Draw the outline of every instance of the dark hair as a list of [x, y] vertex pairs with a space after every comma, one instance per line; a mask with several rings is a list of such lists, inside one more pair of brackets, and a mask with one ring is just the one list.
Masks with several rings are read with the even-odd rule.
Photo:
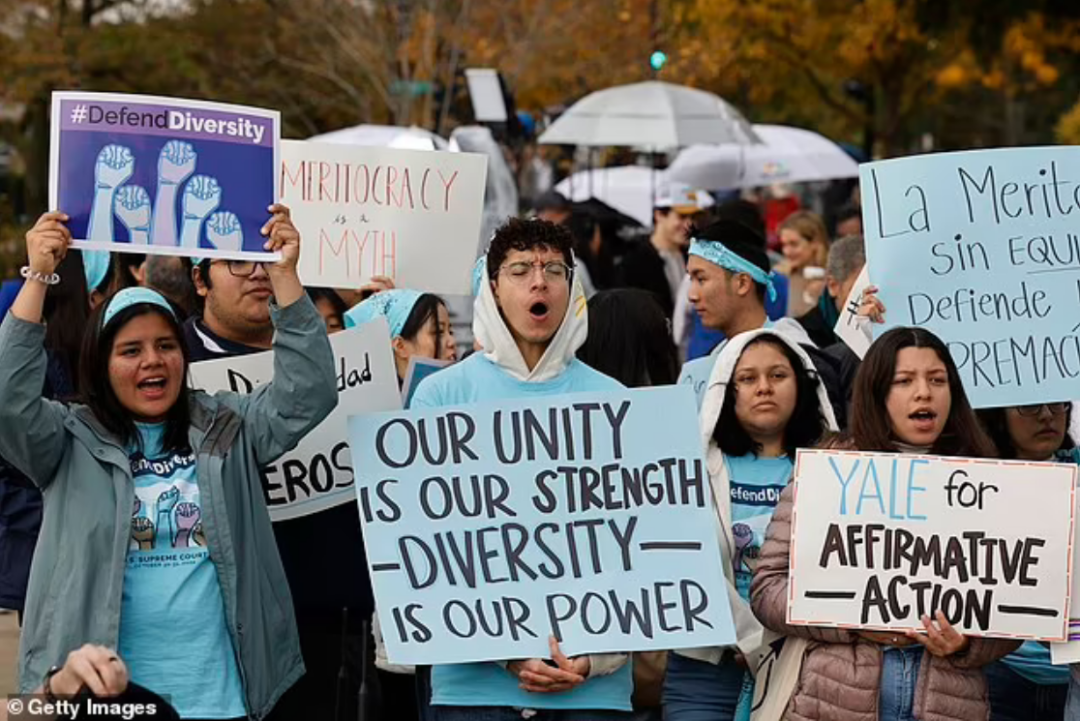
[[589, 333], [586, 342], [577, 351], [577, 358], [594, 369], [619, 381], [628, 387], [667, 385], [675, 383], [679, 372], [678, 355], [664, 311], [651, 293], [638, 289], [613, 289], [599, 292], [588, 301]]
[[422, 329], [430, 319], [436, 319], [436, 350], [437, 356], [441, 348], [442, 334], [437, 325], [438, 310], [440, 306], [445, 306], [444, 300], [434, 294], [424, 293], [418, 298], [405, 322], [399, 335], [404, 339], [410, 341], [414, 340]]
[[951, 409], [942, 432], [931, 448], [932, 453], [940, 455], [996, 458], [994, 444], [980, 425], [967, 398], [956, 366], [947, 347], [936, 335], [922, 328], [912, 327], [898, 327], [886, 332], [872, 344], [857, 372], [853, 387], [848, 439], [859, 451], [895, 452], [897, 448], [885, 402], [892, 387], [898, 353], [905, 348], [927, 348], [933, 350], [945, 366], [951, 395]]
[[[45, 346], [52, 362], [70, 385], [71, 389], [54, 389], [63, 392], [70, 390], [77, 393], [79, 388], [79, 379], [78, 375], [80, 348], [90, 312], [89, 299], [81, 256], [80, 252], [71, 252], [61, 261], [56, 270], [60, 282], [47, 288], [43, 312], [46, 327]], [[69, 400], [61, 396], [58, 400]]]
[[185, 317], [196, 311], [200, 299], [195, 290], [191, 269], [191, 259], [187, 257], [151, 255], [147, 257], [144, 268], [145, 272], [144, 285], [159, 292], [176, 307], [178, 306]]
[[741, 223], [749, 229], [762, 240], [763, 248], [766, 231], [766, 226], [760, 210], [757, 205], [749, 201], [741, 199], [733, 199], [725, 202], [718, 206], [715, 212], [717, 220], [729, 220]]
[[80, 394], [82, 402], [88, 406], [100, 423], [126, 445], [132, 445], [140, 442], [135, 422], [128, 411], [121, 404], [112, 387], [109, 371], [109, 363], [116, 335], [131, 319], [154, 312], [164, 319], [175, 335], [183, 356], [183, 375], [180, 395], [167, 414], [162, 450], [179, 453], [189, 450], [190, 409], [187, 382], [187, 374], [190, 358], [184, 335], [176, 318], [162, 307], [151, 303], [137, 303], [118, 312], [103, 329], [101, 322], [103, 313], [111, 301], [111, 296], [96, 309], [89, 319], [89, 325], [84, 336], [80, 364]]
[[334, 289], [323, 287], [307, 287], [305, 290], [312, 303], [317, 305], [318, 301], [323, 300], [331, 304], [334, 314], [338, 316], [339, 321], [344, 325], [344, 315], [348, 310], [348, 306], [338, 293]]
[[[193, 270], [198, 269], [200, 273], [200, 278], [207, 289], [213, 288], [209, 270], [213, 259], [207, 258], [203, 258], [193, 265]], [[192, 274], [192, 282], [194, 285], [194, 274]]]
[[535, 249], [546, 249], [562, 253], [566, 265], [573, 267], [573, 237], [570, 231], [563, 226], [537, 219], [526, 219], [510, 218], [497, 229], [487, 251], [487, 266], [489, 278], [494, 280], [510, 251], [527, 251]]
[[106, 272], [101, 282], [94, 288], [88, 288], [88, 294], [97, 291], [107, 296], [111, 296], [120, 290], [139, 285], [132, 269], [142, 264], [147, 256], [140, 254], [136, 254], [115, 252], [110, 254]]
[[[996, 407], [976, 410], [976, 415], [987, 433], [997, 448], [1001, 458], [1006, 459], [1017, 459], [1017, 449], [1008, 430], [1006, 415], [1007, 407]], [[1069, 401], [1066, 405], [1065, 432], [1063, 441], [1058, 450], [1071, 450], [1077, 446], [1067, 431], [1071, 424], [1071, 418], [1073, 407]]]
[[[815, 370], [806, 366], [795, 350], [775, 335], [764, 334], [749, 342], [744, 348], [742, 354], [755, 345], [762, 344], [770, 345], [781, 351], [792, 366], [795, 375], [797, 392], [795, 408], [784, 430], [783, 447], [786, 455], [793, 460], [797, 448], [813, 447], [821, 438], [827, 429], [827, 424], [821, 412], [818, 390], [820, 381]], [[738, 419], [735, 410], [736, 396], [733, 369], [732, 378], [728, 381], [724, 400], [718, 420], [713, 432], [713, 438], [722, 452], [731, 456], [742, 456], [750, 453], [759, 454], [763, 448], [749, 436]]]
[[834, 224], [838, 226], [842, 223], [853, 218], [858, 218], [861, 223], [862, 217], [862, 212], [861, 208], [853, 203], [849, 203], [841, 207], [836, 213]]
[[571, 210], [571, 203], [565, 196], [553, 190], [549, 190], [539, 196], [536, 200], [534, 210], [540, 212], [547, 210], [567, 212]]

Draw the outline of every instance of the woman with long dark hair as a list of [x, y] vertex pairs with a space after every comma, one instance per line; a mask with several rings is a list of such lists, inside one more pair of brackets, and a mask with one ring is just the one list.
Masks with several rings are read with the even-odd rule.
[[282, 693], [303, 673], [292, 605], [265, 504], [259, 469], [289, 450], [333, 409], [337, 396], [334, 364], [323, 321], [305, 294], [296, 273], [300, 239], [284, 206], [275, 205], [264, 231], [267, 250], [280, 251], [281, 261], [267, 265], [274, 293], [274, 380], [249, 395], [203, 393], [187, 386], [188, 354], [180, 324], [167, 300], [147, 288], [127, 288], [105, 299], [89, 320], [79, 364], [81, 403], [68, 406], [42, 399], [40, 390], [46, 371], [42, 314], [46, 293], [71, 242], [64, 213], [45, 213], [27, 235], [28, 279], [0, 329], [0, 453], [43, 490], [46, 516], [31, 572], [19, 658], [20, 689], [25, 693], [42, 684], [46, 695], [75, 695], [83, 683], [63, 670], [64, 658], [87, 642], [106, 645], [123, 657], [133, 681], [167, 696], [185, 719], [264, 717]]
[[724, 573], [729, 583], [729, 599], [739, 636], [737, 647], [682, 649], [670, 653], [663, 698], [665, 721], [715, 721], [748, 717], [755, 682], [744, 658], [764, 644], [762, 630], [749, 608], [750, 588], [767, 527], [778, 498], [791, 479], [796, 448], [814, 446], [826, 431], [835, 431], [837, 426], [828, 396], [805, 349], [770, 329], [743, 332], [729, 341], [718, 357], [708, 383], [701, 413], [701, 430], [706, 443], [706, 456], [713, 501], [718, 516]]
[[[916, 719], [983, 721], [989, 712], [983, 667], [1018, 647], [1018, 641], [965, 637], [952, 627], [941, 612], [921, 618], [925, 633], [886, 633], [787, 625], [793, 496], [791, 487], [785, 490], [771, 522], [751, 590], [753, 611], [768, 629], [811, 641], [802, 659], [799, 680], [786, 707], [786, 718], [821, 719], [842, 717], [854, 721], [909, 721]], [[849, 432], [828, 442], [827, 447], [850, 450], [990, 458], [997, 456], [992, 442], [980, 426], [964, 392], [955, 363], [943, 341], [921, 328], [894, 328], [877, 339], [865, 357], [855, 379]], [[814, 680], [828, 678], [828, 685]]]

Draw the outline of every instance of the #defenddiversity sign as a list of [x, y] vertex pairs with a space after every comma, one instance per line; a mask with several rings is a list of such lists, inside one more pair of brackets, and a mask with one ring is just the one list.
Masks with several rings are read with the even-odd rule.
[[731, 644], [735, 637], [721, 564], [709, 479], [701, 451], [693, 396], [685, 387], [505, 400], [498, 403], [351, 416], [349, 437], [357, 459], [356, 487], [375, 596], [391, 662], [437, 664], [548, 656], [548, 638], [555, 635], [567, 655]]

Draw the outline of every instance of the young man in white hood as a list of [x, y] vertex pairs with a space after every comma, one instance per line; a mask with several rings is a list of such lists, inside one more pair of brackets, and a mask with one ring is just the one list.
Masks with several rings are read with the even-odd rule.
[[700, 407], [705, 391], [706, 382], [718, 355], [728, 340], [748, 331], [769, 327], [809, 352], [814, 365], [826, 388], [842, 427], [844, 417], [837, 370], [833, 361], [818, 350], [802, 326], [794, 319], [782, 318], [774, 322], [769, 320], [765, 308], [766, 297], [775, 294], [768, 256], [763, 239], [747, 226], [733, 220], [722, 220], [705, 228], [691, 240], [687, 270], [691, 280], [688, 298], [700, 316], [703, 326], [723, 332], [725, 338], [709, 356], [688, 361], [680, 373], [679, 381], [693, 386]]
[[[473, 332], [482, 349], [461, 362], [427, 378], [419, 386], [412, 400], [412, 408], [449, 406], [503, 399], [619, 390], [621, 384], [578, 361], [574, 353], [585, 342], [588, 331], [586, 297], [574, 275], [571, 234], [564, 228], [545, 221], [512, 219], [497, 230], [478, 269], [482, 276], [474, 306]], [[554, 666], [541, 659], [435, 666], [431, 675], [431, 701], [437, 721], [520, 721], [523, 709], [534, 710], [533, 721], [576, 721], [630, 718], [632, 683], [631, 670], [624, 654], [610, 654], [565, 658], [553, 648]]]

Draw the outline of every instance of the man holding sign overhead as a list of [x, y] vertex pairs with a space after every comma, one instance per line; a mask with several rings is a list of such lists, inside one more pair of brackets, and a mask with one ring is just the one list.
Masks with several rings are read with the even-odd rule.
[[[585, 366], [573, 356], [587, 336], [586, 300], [579, 284], [573, 281], [572, 237], [566, 229], [541, 220], [510, 220], [495, 233], [484, 261], [485, 282], [481, 283], [475, 305], [474, 332], [484, 350], [422, 382], [412, 401], [413, 408], [468, 404], [480, 401], [620, 389], [619, 383]], [[438, 721], [518, 719], [522, 714], [514, 708], [543, 709], [551, 719], [589, 719], [629, 717], [632, 677], [624, 655], [593, 655], [567, 659], [553, 641], [551, 665], [540, 659], [439, 666], [433, 667], [431, 704], [438, 707]], [[482, 713], [476, 707], [489, 707]]]

